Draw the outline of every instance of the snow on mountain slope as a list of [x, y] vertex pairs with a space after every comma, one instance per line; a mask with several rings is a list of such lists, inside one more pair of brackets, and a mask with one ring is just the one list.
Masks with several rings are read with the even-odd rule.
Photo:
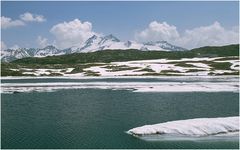
[[79, 52], [92, 52], [101, 50], [110, 49], [129, 49], [128, 47], [124, 45], [124, 42], [122, 42], [117, 38], [110, 34], [110, 35], [102, 37], [94, 35], [87, 40], [84, 44], [79, 50]]
[[121, 42], [120, 40], [111, 34], [107, 36], [105, 36], [103, 37], [94, 35], [87, 40], [82, 47], [77, 50], [79, 52], [91, 52], [108, 49], [120, 49], [124, 50], [129, 49], [150, 50], [167, 51], [179, 51], [186, 50], [186, 49], [176, 46], [172, 45], [165, 41], [161, 41], [144, 43], [138, 43], [134, 41]]
[[48, 46], [42, 49], [37, 49], [34, 55], [32, 56], [37, 57], [42, 57], [49, 56], [58, 55], [62, 55], [66, 53], [62, 52], [60, 51], [62, 50], [60, 50], [55, 47], [50, 45], [51, 46]]
[[2, 50], [1, 53], [1, 61], [8, 62], [13, 60], [20, 59], [26, 57], [43, 57], [57, 55], [61, 55], [75, 53], [82, 53], [92, 52], [109, 49], [115, 50], [118, 49], [123, 50], [132, 49], [136, 49], [146, 51], [150, 51], [154, 50], [161, 51], [178, 51], [187, 50], [185, 49], [168, 43], [168, 42], [164, 41], [150, 42], [144, 43], [140, 43], [133, 41], [122, 42], [117, 38], [111, 34], [106, 36], [102, 36], [94, 35], [84, 42], [84, 44], [80, 46], [73, 46], [69, 48], [61, 50], [51, 45], [41, 49], [37, 48], [26, 48], [12, 49]]
[[41, 49], [37, 48], [25, 48], [13, 49], [1, 50], [1, 61], [6, 62], [12, 61], [14, 60], [23, 58], [28, 57], [41, 57], [57, 55], [62, 55], [67, 53], [65, 52], [64, 52], [61, 50], [60, 50], [53, 46], [48, 46], [46, 47]]
[[5, 62], [7, 62], [17, 59], [19, 59], [27, 57], [31, 57], [31, 55], [27, 52], [31, 49], [22, 48], [18, 48], [20, 49], [9, 49], [2, 51], [1, 52], [1, 60]]
[[160, 51], [161, 49], [163, 50], [176, 51], [180, 51], [187, 50], [181, 47], [176, 46], [171, 44], [166, 41], [158, 41], [156, 42], [150, 42], [144, 43], [144, 47], [145, 45], [146, 49], [153, 50], [157, 50], [157, 47]]

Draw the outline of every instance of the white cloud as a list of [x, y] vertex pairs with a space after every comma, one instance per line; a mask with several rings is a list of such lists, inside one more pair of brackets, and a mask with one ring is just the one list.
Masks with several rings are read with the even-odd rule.
[[179, 34], [176, 27], [172, 25], [170, 25], [165, 22], [161, 23], [156, 21], [152, 21], [146, 29], [140, 32], [135, 35], [136, 40], [141, 41], [150, 41], [148, 40], [155, 41], [160, 41], [164, 40], [167, 41], [171, 41], [179, 37]]
[[231, 29], [226, 29], [218, 22], [216, 22], [208, 26], [204, 26], [195, 28], [194, 29], [186, 30], [181, 34], [178, 32], [176, 27], [172, 25], [168, 25], [166, 22], [160, 23], [159, 23], [155, 21], [149, 24], [148, 28], [140, 32], [135, 35], [136, 40], [141, 41], [158, 41], [165, 40], [171, 43], [190, 49], [203, 46], [217, 46], [230, 44], [234, 44], [239, 42], [239, 27], [234, 27]]
[[9, 48], [15, 50], [16, 50], [20, 48], [18, 45], [13, 45], [13, 46]]
[[186, 30], [179, 40], [178, 38], [175, 43], [180, 44], [183, 46], [190, 48], [194, 48], [204, 46], [219, 46], [223, 45], [232, 44], [238, 43], [239, 39], [239, 35], [237, 30], [236, 29], [232, 29], [228, 30], [221, 26], [219, 22], [216, 22], [211, 25], [207, 26], [198, 27], [190, 30]]
[[3, 29], [19, 26], [24, 26], [25, 24], [23, 21], [19, 20], [12, 20], [12, 19], [7, 17], [1, 16], [1, 28]]
[[6, 50], [7, 49], [7, 45], [2, 41], [1, 42], [1, 50]]
[[46, 20], [43, 15], [33, 14], [29, 12], [27, 12], [25, 13], [21, 15], [20, 14], [20, 19], [27, 22], [42, 22], [46, 21]]
[[56, 38], [55, 45], [59, 48], [69, 48], [69, 47], [82, 45], [87, 39], [96, 33], [92, 31], [92, 24], [89, 22], [82, 22], [78, 19], [76, 19], [74, 20], [69, 22], [65, 22], [57, 24], [52, 27], [50, 31]]
[[[1, 50], [5, 50], [8, 49], [7, 45], [2, 41], [1, 42]], [[17, 45], [13, 45], [12, 47], [9, 47], [9, 49], [11, 49], [15, 50], [21, 48]]]
[[46, 47], [48, 44], [49, 46], [48, 39], [41, 36], [38, 36], [36, 41], [39, 47], [42, 48]]
[[1, 28], [3, 29], [19, 26], [24, 26], [25, 24], [25, 22], [43, 22], [47, 20], [43, 17], [45, 16], [34, 14], [32, 14], [28, 12], [25, 13], [21, 15], [20, 14], [20, 19], [22, 20], [12, 20], [11, 18], [3, 16], [1, 16]]

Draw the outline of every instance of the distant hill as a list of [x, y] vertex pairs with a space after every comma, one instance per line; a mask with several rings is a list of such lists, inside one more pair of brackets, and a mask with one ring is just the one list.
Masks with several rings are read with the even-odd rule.
[[86, 63], [103, 62], [126, 61], [135, 60], [158, 59], [162, 58], [171, 59], [191, 58], [196, 57], [214, 57], [235, 56], [239, 56], [239, 44], [234, 45], [220, 46], [216, 46], [210, 47], [210, 46], [198, 48], [187, 51], [140, 51], [135, 49], [123, 50], [108, 50], [100, 51], [85, 53], [78, 53], [56, 56], [49, 56], [40, 58], [34, 57], [25, 58], [13, 61], [12, 63], [17, 64], [69, 64]]

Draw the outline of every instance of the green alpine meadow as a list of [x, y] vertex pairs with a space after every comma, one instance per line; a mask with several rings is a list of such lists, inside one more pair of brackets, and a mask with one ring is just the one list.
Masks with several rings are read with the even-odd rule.
[[[157, 75], [173, 75], [170, 73], [180, 73], [178, 75], [185, 75], [180, 72], [173, 69], [165, 70], [160, 71], [162, 72], [157, 72], [153, 70], [147, 65], [143, 67], [132, 67], [126, 64], [132, 61], [150, 60], [159, 59], [159, 62], [166, 59], [170, 61], [162, 64], [170, 64], [184, 68], [191, 68], [186, 71], [189, 73], [195, 73], [199, 72], [204, 71], [204, 68], [199, 69], [198, 66], [194, 66], [194, 64], [188, 64], [196, 61], [191, 58], [196, 58], [203, 59], [198, 61], [198, 63], [202, 63], [212, 68], [208, 71], [208, 75], [239, 75], [239, 69], [231, 68], [232, 65], [239, 68], [238, 64], [235, 65], [231, 62], [238, 62], [239, 58], [239, 45], [226, 45], [228, 46], [214, 47], [203, 47], [190, 50], [186, 51], [175, 51], [171, 52], [165, 51], [143, 51], [131, 49], [127, 50], [109, 50], [99, 51], [87, 53], [78, 53], [65, 55], [55, 56], [51, 56], [40, 58], [30, 57], [16, 60], [11, 62], [5, 63], [3, 61], [1, 69], [2, 76], [37, 76], [35, 73], [38, 69], [46, 69], [51, 73], [45, 74], [39, 74], [38, 76], [54, 76], [73, 75], [77, 73], [83, 73], [84, 76], [102, 76], [99, 72], [92, 71], [86, 69], [93, 67], [99, 67], [104, 68], [111, 72], [128, 71], [134, 70], [137, 72], [144, 71], [147, 73], [139, 74], [137, 76]], [[125, 62], [125, 65], [119, 65], [113, 62], [121, 62], [121, 64]], [[218, 74], [217, 70], [226, 70]], [[71, 71], [67, 72], [68, 70], [65, 68], [73, 68]], [[55, 72], [56, 69], [61, 69], [61, 72]], [[184, 58], [188, 58], [188, 60], [184, 60]]]

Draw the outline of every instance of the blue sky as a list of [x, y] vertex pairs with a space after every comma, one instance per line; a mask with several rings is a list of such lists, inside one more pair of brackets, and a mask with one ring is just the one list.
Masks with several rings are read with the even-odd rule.
[[[229, 32], [225, 33], [235, 39], [222, 39], [222, 41], [226, 41], [228, 42], [239, 40], [230, 31], [239, 26], [238, 17], [238, 2], [174, 2], [165, 2], [161, 1], [157, 2], [11, 2], [1, 2], [1, 16], [9, 18], [13, 21], [17, 20], [22, 21], [25, 25], [14, 25], [10, 27], [1, 28], [2, 34], [2, 40], [8, 48], [14, 45], [18, 45], [20, 47], [38, 47], [39, 45], [37, 39], [40, 35], [42, 39], [47, 39], [48, 43], [53, 43], [54, 41], [63, 42], [59, 39], [56, 39], [56, 34], [50, 32], [53, 26], [64, 22], [70, 22], [75, 19], [79, 19], [83, 23], [87, 21], [91, 23], [91, 32], [97, 33], [105, 35], [112, 34], [122, 40], [136, 40], [140, 41], [163, 40], [172, 40], [175, 45], [180, 43], [176, 38], [190, 38], [185, 35], [186, 30], [192, 30], [210, 26], [216, 27], [220, 27]], [[165, 29], [160, 29], [159, 33], [152, 33], [152, 29], [148, 29], [151, 22], [156, 21], [158, 29], [165, 21], [167, 25], [162, 25], [172, 32], [171, 27], [176, 26], [177, 34], [173, 37], [169, 37], [162, 34]], [[22, 20], [19, 16], [27, 12], [33, 15], [40, 15], [44, 17], [45, 21], [27, 21]], [[180, 46], [190, 47], [185, 40], [186, 43]], [[221, 41], [219, 41], [215, 43], [220, 45], [221, 45]], [[221, 25], [214, 25], [215, 22], [219, 23]], [[207, 38], [213, 38], [213, 35], [212, 35]], [[174, 30], [172, 34], [176, 33]], [[151, 37], [155, 37], [152, 40]]]

